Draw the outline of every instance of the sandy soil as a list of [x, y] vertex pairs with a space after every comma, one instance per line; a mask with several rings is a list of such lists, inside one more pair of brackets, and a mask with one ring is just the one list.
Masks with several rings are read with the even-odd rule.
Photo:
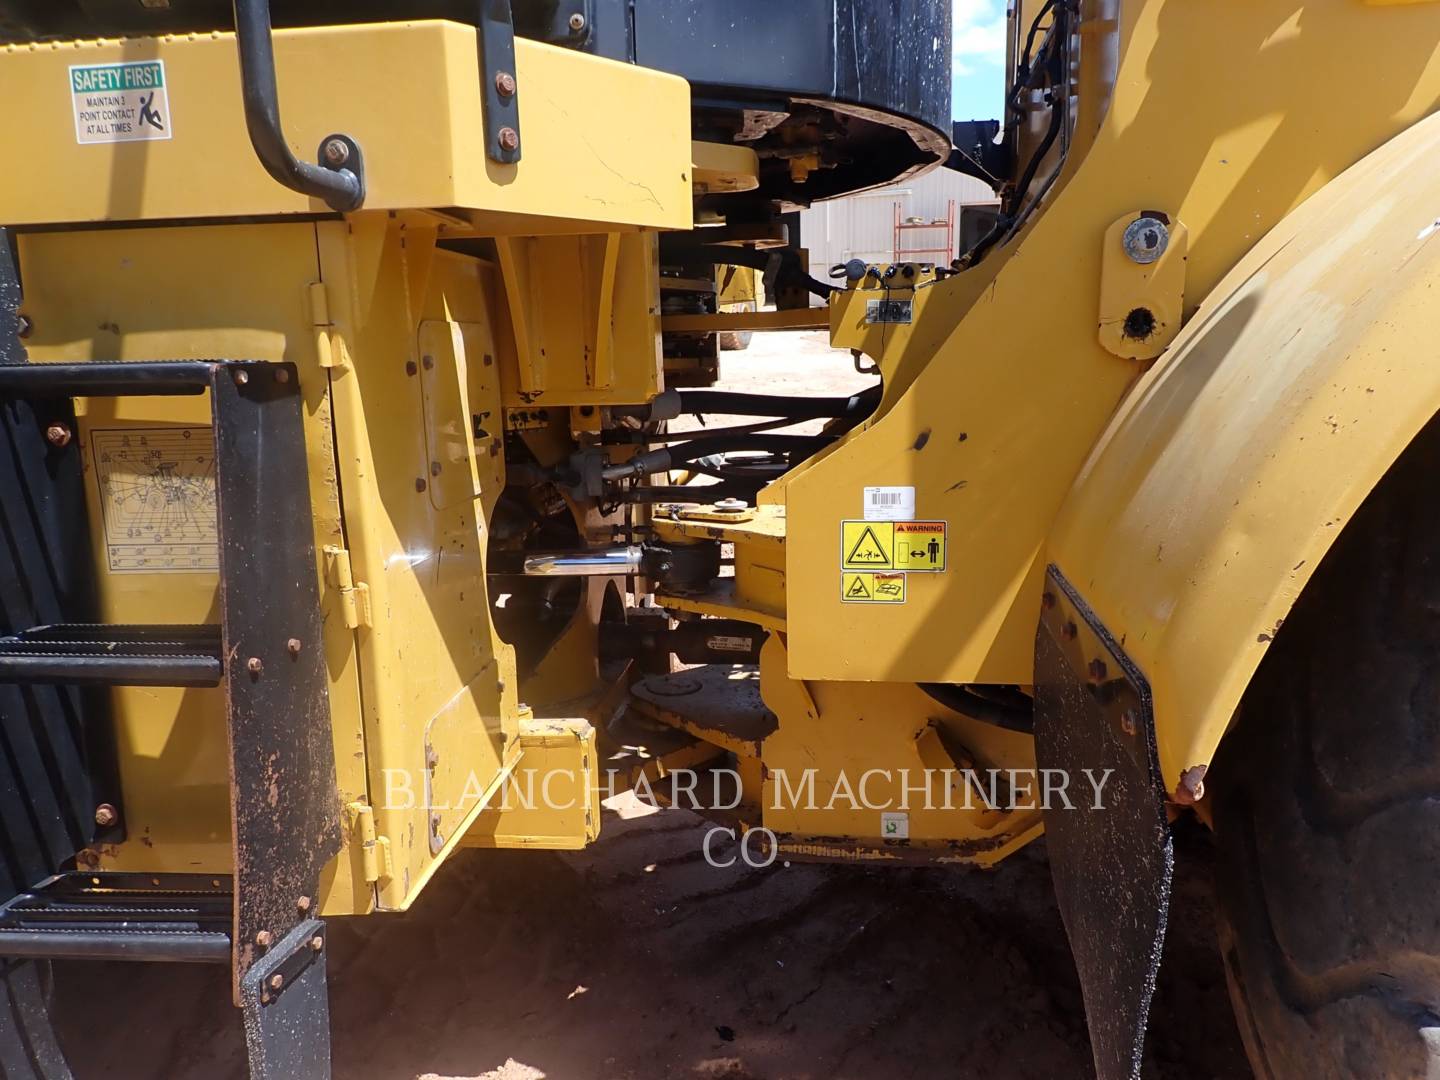
[[[1091, 1076], [1082, 1002], [1048, 877], [1043, 840], [991, 872], [804, 865], [715, 869], [702, 858], [705, 824], [684, 810], [623, 817], [607, 811], [600, 843], [578, 853], [465, 852], [443, 868], [411, 913], [331, 923], [329, 957], [336, 1077], [405, 1080], [422, 1076], [526, 1080], [899, 1080], [938, 1077], [1034, 1080]], [[222, 970], [207, 967], [71, 964], [56, 971], [61, 1033], [77, 1077], [242, 1078], [244, 1041]], [[1210, 901], [1210, 851], [1202, 830], [1182, 832], [1176, 894], [1149, 1042], [1145, 1075], [1156, 1080], [1239, 1080], [1248, 1076], [1218, 960]], [[848, 393], [869, 384], [818, 335], [757, 335], [751, 351], [727, 357], [733, 388]]]

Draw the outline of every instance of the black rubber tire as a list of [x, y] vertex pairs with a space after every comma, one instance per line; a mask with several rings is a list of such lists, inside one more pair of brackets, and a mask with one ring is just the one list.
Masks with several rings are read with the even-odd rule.
[[1342, 1078], [1440, 1078], [1440, 501], [1434, 492], [1440, 469], [1440, 426], [1434, 421], [1367, 500], [1324, 561], [1280, 630], [1209, 773], [1219, 847], [1217, 882], [1221, 946], [1240, 1029], [1257, 1077], [1267, 1080]]

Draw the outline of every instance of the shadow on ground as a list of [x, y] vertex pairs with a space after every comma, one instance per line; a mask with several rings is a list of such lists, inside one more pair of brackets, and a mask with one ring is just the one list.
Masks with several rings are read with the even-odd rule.
[[[335, 1073], [338, 1078], [490, 1077], [494, 1080], [796, 1080], [955, 1077], [1018, 1080], [1091, 1076], [1080, 993], [1049, 883], [1042, 840], [992, 872], [816, 866], [714, 869], [702, 857], [703, 824], [683, 810], [623, 821], [608, 815], [600, 844], [582, 853], [464, 853], [445, 866], [411, 913], [329, 923]], [[74, 963], [56, 971], [61, 1033], [78, 1080], [105, 1077], [242, 1078], [244, 1041], [221, 968]], [[1185, 834], [1145, 1073], [1157, 1080], [1248, 1078], [1213, 939], [1207, 841], [1198, 831]]]

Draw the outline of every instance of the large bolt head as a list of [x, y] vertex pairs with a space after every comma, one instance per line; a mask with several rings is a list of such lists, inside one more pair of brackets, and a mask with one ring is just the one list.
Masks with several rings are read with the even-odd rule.
[[347, 163], [352, 153], [349, 144], [341, 139], [333, 138], [326, 141], [323, 152], [326, 164], [333, 168], [339, 168]]
[[515, 78], [511, 73], [502, 71], [496, 74], [495, 81], [497, 92], [504, 97], [512, 97], [516, 94], [517, 86]]
[[63, 448], [71, 442], [72, 436], [71, 429], [65, 424], [57, 422], [46, 426], [46, 440], [54, 447]]
[[1142, 216], [1130, 224], [1124, 232], [1123, 245], [1127, 255], [1135, 262], [1141, 264], [1151, 264], [1158, 260], [1168, 247], [1170, 235], [1168, 224], [1155, 217]]
[[518, 148], [519, 142], [518, 132], [513, 127], [504, 127], [500, 130], [498, 138], [500, 146], [504, 151], [512, 152]]
[[568, 24], [571, 30], [577, 33], [583, 30], [587, 24], [585, 16], [579, 12], [575, 12], [569, 17]]

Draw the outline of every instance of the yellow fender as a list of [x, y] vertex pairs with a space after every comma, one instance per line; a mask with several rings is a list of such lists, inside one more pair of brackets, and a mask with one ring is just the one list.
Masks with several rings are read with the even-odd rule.
[[1369, 155], [1293, 211], [1221, 281], [1165, 354], [1128, 394], [1073, 485], [1048, 545], [1048, 555], [1148, 680], [1153, 697], [1159, 760], [1167, 790], [1174, 792], [1185, 770], [1208, 765], [1260, 661], [1316, 567], [1364, 499], [1440, 406], [1440, 115], [1430, 116]]

